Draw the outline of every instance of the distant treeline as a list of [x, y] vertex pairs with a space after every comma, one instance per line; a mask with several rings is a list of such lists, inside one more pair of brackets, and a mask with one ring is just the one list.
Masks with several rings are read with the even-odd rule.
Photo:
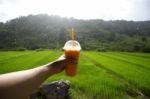
[[70, 39], [71, 30], [72, 26], [75, 30], [75, 39], [79, 41], [80, 42], [83, 49], [86, 50], [108, 51], [133, 51], [150, 52], [150, 21], [139, 21], [139, 22], [120, 20], [110, 21], [106, 21], [97, 19], [93, 20], [80, 20], [72, 18], [64, 18], [57, 16], [50, 16], [43, 14], [39, 14], [41, 15], [34, 15], [24, 16], [8, 21], [4, 23], [0, 22], [0, 50], [19, 50], [27, 49], [31, 50], [38, 49], [61, 49], [66, 41]]

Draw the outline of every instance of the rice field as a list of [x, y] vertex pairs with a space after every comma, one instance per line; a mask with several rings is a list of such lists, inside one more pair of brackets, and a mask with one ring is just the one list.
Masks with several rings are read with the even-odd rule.
[[[150, 54], [144, 53], [140, 53], [118, 52], [102, 52], [86, 51], [82, 51], [80, 57], [78, 68], [78, 75], [75, 77], [70, 77], [66, 76], [64, 72], [61, 73], [48, 78], [44, 83], [48, 83], [52, 81], [63, 79], [65, 80], [69, 80], [71, 83], [71, 87], [69, 93], [71, 98], [74, 99], [149, 99], [150, 97]], [[63, 52], [55, 50], [49, 50], [47, 51], [14, 51], [0, 52], [0, 74], [7, 73], [9, 72], [23, 70], [33, 68], [47, 63], [52, 61], [56, 59], [61, 55], [63, 54]]]

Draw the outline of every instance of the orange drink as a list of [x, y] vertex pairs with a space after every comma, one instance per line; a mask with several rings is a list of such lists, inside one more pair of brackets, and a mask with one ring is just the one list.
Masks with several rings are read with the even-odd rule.
[[65, 51], [65, 56], [67, 61], [66, 66], [66, 74], [69, 76], [75, 76], [77, 73], [77, 68], [79, 56], [81, 48], [80, 44], [76, 41], [74, 39], [74, 31], [72, 28], [72, 40], [67, 41], [65, 44], [64, 48], [63, 48]]
[[75, 76], [77, 73], [77, 68], [79, 55], [80, 51], [75, 49], [71, 49], [69, 50], [65, 50], [65, 56], [67, 60], [66, 67], [66, 74], [69, 76]]

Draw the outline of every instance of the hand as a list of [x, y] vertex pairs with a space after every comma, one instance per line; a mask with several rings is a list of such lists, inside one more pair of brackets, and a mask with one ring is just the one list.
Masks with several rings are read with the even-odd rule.
[[66, 59], [64, 55], [61, 56], [55, 61], [49, 64], [51, 73], [54, 74], [58, 73], [64, 70], [66, 65]]

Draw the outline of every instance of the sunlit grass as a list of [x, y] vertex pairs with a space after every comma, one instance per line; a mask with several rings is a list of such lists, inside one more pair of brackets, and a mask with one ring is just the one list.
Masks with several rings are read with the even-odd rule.
[[105, 55], [106, 55], [120, 59], [124, 60], [131, 63], [135, 63], [136, 65], [140, 65], [148, 69], [150, 69], [150, 57], [149, 59], [150, 55], [150, 54], [143, 53], [139, 53], [138, 55], [138, 53], [134, 53], [120, 52], [121, 53], [117, 52], [119, 53], [115, 52], [117, 53], [111, 52], [107, 52], [109, 53], [99, 53]]
[[16, 57], [18, 56], [17, 54], [19, 53], [20, 56], [20, 53], [21, 52], [10, 52], [14, 54], [15, 53], [16, 55], [15, 54], [13, 58], [9, 58], [6, 60], [1, 61], [0, 64], [0, 73], [5, 73], [15, 71], [21, 70], [28, 69], [38, 66], [43, 65], [41, 64], [45, 64], [49, 62], [50, 62], [55, 59], [59, 56], [60, 56], [60, 53], [55, 52], [51, 51], [43, 51], [35, 52], [37, 51], [33, 51], [29, 52], [23, 52], [21, 53], [25, 53], [21, 55], [22, 56]]
[[[111, 98], [122, 97], [124, 93], [125, 95], [124, 89], [124, 85], [116, 80], [112, 79], [109, 75], [104, 72], [104, 71], [97, 67], [93, 64], [85, 59], [85, 57], [81, 55], [80, 60], [80, 62], [78, 68], [78, 75], [75, 77], [68, 77], [63, 73], [59, 75], [54, 76], [48, 79], [47, 82], [54, 80], [64, 79], [69, 80], [70, 80], [71, 84], [72, 92], [73, 92], [72, 94], [75, 99], [77, 98], [86, 99], [92, 99], [107, 98]], [[75, 89], [75, 93], [74, 91]]]
[[[139, 98], [137, 97], [133, 97], [131, 96], [126, 92], [127, 86], [125, 81], [129, 82], [137, 88], [141, 90], [142, 91], [149, 93], [150, 85], [150, 81], [149, 77], [150, 75], [149, 70], [146, 69], [136, 65], [136, 64], [140, 64], [141, 65], [145, 64], [144, 66], [149, 66], [149, 61], [147, 54], [144, 58], [140, 56], [145, 54], [140, 53], [139, 56], [132, 56], [132, 54], [128, 53], [126, 53], [130, 55], [125, 55], [121, 53], [113, 52], [102, 53], [96, 52], [85, 52], [83, 51], [80, 58], [78, 68], [78, 72], [77, 76], [73, 77], [70, 77], [66, 76], [65, 72], [63, 72], [48, 78], [44, 83], [48, 83], [53, 81], [62, 79], [71, 81], [71, 85], [69, 93], [72, 98], [73, 99], [128, 99]], [[17, 51], [5, 52], [0, 52], [0, 74], [15, 71], [28, 69], [36, 67], [47, 63], [53, 61], [63, 54], [63, 52], [59, 51], [55, 50], [57, 51], [47, 50], [49, 51], [25, 51], [21, 52]], [[116, 73], [117, 75], [110, 75], [107, 71], [100, 67], [96, 66], [96, 64], [91, 61], [87, 60], [90, 58], [92, 59], [96, 62], [102, 65], [106, 68], [111, 70], [113, 72], [111, 73]], [[123, 81], [119, 80], [112, 76], [117, 76], [122, 77]], [[144, 63], [142, 64], [142, 60]], [[137, 63], [135, 64], [132, 63]]]
[[[116, 73], [117, 75], [122, 77], [122, 78], [126, 80], [137, 88], [139, 89], [146, 94], [149, 94], [150, 92], [150, 74], [149, 70], [145, 69], [142, 68], [133, 64], [131, 64], [127, 62], [123, 62], [119, 60], [113, 59], [115, 58], [111, 58], [109, 57], [114, 55], [112, 54], [106, 53], [105, 52], [106, 56], [102, 55], [102, 53], [95, 52], [91, 52], [91, 53], [86, 52], [85, 54], [89, 57], [93, 59], [98, 63], [101, 65], [102, 65], [106, 68], [107, 68], [112, 71]], [[129, 61], [131, 57], [132, 56], [129, 56]], [[128, 59], [127, 56], [126, 59]]]

